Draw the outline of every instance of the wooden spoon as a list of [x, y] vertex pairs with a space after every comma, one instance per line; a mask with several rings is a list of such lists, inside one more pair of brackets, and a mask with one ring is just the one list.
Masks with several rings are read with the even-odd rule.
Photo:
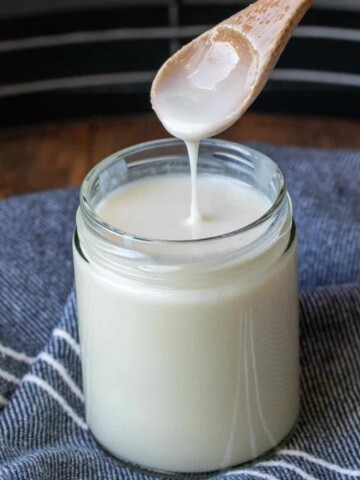
[[151, 100], [153, 108], [166, 129], [175, 136], [185, 140], [193, 140], [212, 136], [226, 129], [238, 120], [260, 93], [295, 28], [311, 4], [313, 0], [258, 0], [245, 9], [229, 18], [190, 42], [166, 61], [157, 73], [151, 88]]

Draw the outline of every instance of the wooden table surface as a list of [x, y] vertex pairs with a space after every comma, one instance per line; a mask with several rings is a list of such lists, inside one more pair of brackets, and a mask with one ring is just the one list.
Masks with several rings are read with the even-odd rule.
[[[153, 113], [102, 119], [92, 119], [73, 122], [42, 125], [15, 130], [0, 131], [0, 199], [13, 195], [54, 188], [79, 185], [86, 174], [92, 166], [111, 153], [122, 148], [141, 142], [169, 136]], [[360, 149], [360, 121], [348, 119], [248, 113], [234, 126], [219, 136], [222, 138], [239, 142], [255, 141], [329, 149], [338, 148]]]

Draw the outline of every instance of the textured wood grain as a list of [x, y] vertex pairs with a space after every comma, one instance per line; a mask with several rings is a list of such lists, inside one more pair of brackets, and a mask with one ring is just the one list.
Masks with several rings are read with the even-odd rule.
[[[102, 119], [93, 119], [70, 123], [37, 126], [20, 130], [0, 132], [0, 197], [4, 198], [11, 195], [61, 187], [79, 185], [89, 169], [100, 160], [117, 150], [137, 143], [169, 136], [154, 115], [148, 114]], [[345, 148], [360, 149], [360, 121], [333, 118], [307, 117], [283, 115], [247, 114], [240, 121], [227, 131], [220, 135], [221, 138], [239, 142], [256, 141], [307, 147], [328, 148]]]

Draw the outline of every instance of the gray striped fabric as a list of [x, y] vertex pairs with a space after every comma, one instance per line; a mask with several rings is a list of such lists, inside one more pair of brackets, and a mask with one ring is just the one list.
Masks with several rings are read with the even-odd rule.
[[[78, 197], [78, 190], [62, 190], [13, 198], [0, 202], [0, 479], [139, 479], [148, 477], [125, 468], [99, 450], [86, 426], [82, 389], [71, 255], [71, 240]], [[292, 438], [271, 457], [241, 470], [217, 476], [241, 479], [335, 479], [360, 478], [360, 213], [359, 206], [360, 152], [326, 152], [256, 145], [280, 164], [287, 178], [294, 204], [300, 239], [301, 308], [302, 413]]]

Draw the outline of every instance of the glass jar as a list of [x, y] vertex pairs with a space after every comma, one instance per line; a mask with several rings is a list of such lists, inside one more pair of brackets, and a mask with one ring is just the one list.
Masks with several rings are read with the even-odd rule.
[[262, 154], [244, 146], [219, 140], [208, 140], [202, 143], [198, 167], [198, 175], [215, 174], [235, 178], [264, 193], [271, 202], [271, 208], [252, 224], [233, 232], [208, 239], [181, 241], [162, 241], [137, 237], [121, 231], [102, 221], [96, 214], [97, 204], [113, 190], [130, 182], [150, 176], [188, 172], [190, 181], [189, 161], [183, 143], [176, 140], [162, 140], [134, 146], [114, 154], [98, 164], [87, 176], [82, 185], [74, 243], [74, 258], [87, 424], [99, 443], [118, 459], [152, 470], [187, 473], [221, 470], [247, 462], [269, 451], [288, 435], [295, 423], [299, 409], [298, 286], [296, 236], [291, 204], [282, 173], [274, 162]]

